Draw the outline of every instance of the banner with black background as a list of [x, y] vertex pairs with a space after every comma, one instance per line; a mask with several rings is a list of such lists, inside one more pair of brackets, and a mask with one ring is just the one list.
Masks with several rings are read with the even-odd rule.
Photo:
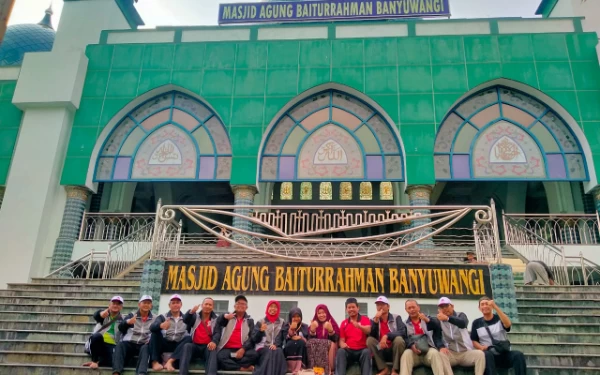
[[456, 299], [476, 299], [486, 295], [491, 297], [491, 284], [489, 267], [485, 265], [460, 264], [456, 265], [421, 265], [363, 264], [357, 265], [349, 263], [328, 264], [314, 263], [266, 262], [262, 264], [246, 262], [218, 262], [166, 261], [161, 292], [167, 294], [171, 293], [215, 295], [243, 293], [249, 295], [287, 295], [361, 297], [384, 295], [389, 297], [434, 298], [445, 296]]

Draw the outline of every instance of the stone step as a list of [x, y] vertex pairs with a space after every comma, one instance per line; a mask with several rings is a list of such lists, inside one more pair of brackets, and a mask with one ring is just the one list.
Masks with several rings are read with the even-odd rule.
[[539, 366], [562, 367], [566, 368], [566, 369], [574, 367], [582, 367], [593, 368], [600, 373], [600, 355], [589, 355], [558, 353], [532, 354], [526, 352], [527, 364], [534, 366], [539, 365]]
[[579, 314], [588, 315], [600, 315], [600, 305], [592, 306], [544, 306], [532, 305], [524, 303], [518, 303], [518, 309], [519, 313], [531, 313], [535, 314], [539, 313], [554, 314], [565, 314], [569, 313], [573, 314], [575, 308]]
[[[9, 311], [13, 312], [17, 311], [28, 310], [32, 312], [43, 312], [66, 313], [77, 313], [88, 314], [90, 315], [94, 313], [99, 309], [106, 309], [107, 305], [106, 302], [100, 304], [96, 303], [95, 305], [85, 306], [69, 304], [58, 305], [44, 304], [27, 304], [23, 303], [19, 304], [9, 303], [0, 303], [0, 311]], [[126, 304], [123, 311], [127, 313], [136, 309], [138, 305], [132, 305]]]
[[[88, 375], [92, 374], [107, 375], [112, 375], [112, 370], [109, 368], [100, 368], [92, 372], [87, 368], [80, 365], [71, 366], [67, 365], [49, 365], [25, 363], [0, 363], [0, 373], [4, 373], [3, 370], [12, 375]], [[412, 375], [433, 375], [429, 368], [419, 367], [413, 370]], [[251, 374], [247, 372], [231, 371], [219, 371], [218, 375], [248, 375]], [[454, 371], [454, 375], [473, 375], [473, 371], [457, 368]], [[133, 368], [126, 368], [121, 375], [135, 375]], [[203, 369], [190, 369], [190, 374], [205, 374]], [[176, 374], [163, 371], [157, 372], [149, 369], [148, 374]], [[588, 375], [588, 373], [574, 373], [568, 375]], [[358, 371], [355, 373], [349, 370], [349, 375], [359, 375]], [[500, 370], [499, 375], [508, 375], [505, 371]], [[531, 373], [534, 375], [541, 375], [543, 374]], [[564, 375], [562, 374], [556, 374], [552, 373], [551, 375]]]
[[575, 299], [569, 300], [555, 300], [544, 298], [517, 298], [517, 302], [518, 306], [523, 305], [533, 306], [552, 307], [568, 307], [572, 308], [587, 307], [596, 307], [600, 306], [600, 299], [589, 299], [579, 300]]
[[55, 322], [71, 323], [76, 322], [83, 323], [94, 322], [92, 314], [82, 313], [66, 313], [44, 312], [20, 311], [0, 311], [0, 316], [5, 320], [28, 321], [34, 321], [46, 319]]
[[509, 340], [512, 341], [524, 343], [530, 343], [534, 345], [538, 343], [598, 343], [598, 333], [560, 333], [546, 332], [530, 331], [512, 332], [509, 335]]
[[65, 298], [70, 297], [73, 299], [77, 299], [86, 298], [92, 296], [96, 299], [104, 299], [107, 303], [114, 296], [118, 294], [126, 301], [137, 301], [139, 298], [139, 292], [122, 292], [118, 293], [105, 289], [102, 291], [91, 291], [84, 288], [78, 291], [50, 291], [28, 290], [17, 290], [13, 289], [9, 290], [0, 290], [0, 297], [37, 297], [42, 296], [45, 298], [52, 298], [61, 297]]
[[91, 334], [91, 331], [74, 332], [54, 331], [30, 330], [16, 330], [12, 329], [10, 330], [0, 330], [0, 340], [4, 339], [7, 340], [27, 340], [51, 342], [77, 342], [86, 341]]
[[126, 282], [122, 280], [116, 279], [79, 279], [57, 278], [34, 278], [31, 280], [33, 284], [54, 285], [66, 284], [77, 285], [82, 285], [103, 286], [107, 287], [130, 286], [139, 287], [141, 282], [128, 281]]
[[575, 293], [582, 292], [593, 292], [600, 293], [600, 286], [583, 286], [585, 285], [577, 286], [569, 286], [555, 285], [553, 286], [516, 286], [515, 288], [516, 292], [539, 292], [546, 293], [544, 292], [553, 293], [569, 293], [571, 292]]
[[584, 315], [562, 314], [528, 314], [519, 312], [519, 323], [538, 322], [545, 322], [552, 323], [550, 322], [563, 323], [600, 323], [600, 314], [596, 315]]
[[535, 355], [539, 353], [544, 354], [564, 353], [569, 354], [582, 354], [586, 355], [589, 354], [600, 355], [600, 343], [572, 343], [560, 342], [554, 343], [538, 342], [534, 345], [531, 343], [511, 340], [511, 345], [513, 350], [518, 350], [524, 352], [530, 353], [530, 355]]
[[560, 300], [566, 300], [570, 302], [574, 300], [578, 301], [583, 300], [593, 300], [600, 301], [600, 292], [587, 291], [581, 292], [544, 292], [524, 291], [515, 292], [518, 299], [524, 298], [525, 299], [536, 299], [553, 300], [551, 301]]
[[91, 358], [85, 353], [59, 353], [51, 352], [29, 351], [10, 351], [0, 350], [0, 362], [7, 363], [32, 363], [48, 365], [59, 365], [80, 366]]
[[[107, 306], [107, 298], [98, 298], [93, 294], [89, 294], [88, 297], [73, 298], [69, 297], [35, 296], [0, 296], [0, 304], [4, 304], [25, 305], [29, 304], [38, 305], [62, 305], [85, 306]], [[132, 306], [137, 306], [137, 300], [133, 301], [133, 303], [126, 300], [125, 303], [125, 307]]]
[[68, 323], [44, 320], [30, 321], [0, 320], [0, 330], [37, 330], [60, 331], [64, 332], [79, 331], [81, 332], [86, 331], [92, 332], [95, 322], [74, 322]]
[[[80, 366], [43, 365], [39, 364], [21, 363], [0, 363], [0, 373], [6, 373], [12, 375], [91, 375], [90, 369]], [[544, 366], [528, 366], [528, 375], [597, 375], [597, 369], [583, 367], [566, 369], [564, 368], [555, 368]], [[431, 370], [421, 367], [413, 370], [413, 375], [432, 375]], [[92, 374], [105, 375], [112, 375], [112, 370], [109, 368], [99, 368], [98, 370], [94, 370]], [[247, 375], [250, 373], [219, 371], [218, 375]], [[135, 370], [132, 368], [126, 368], [122, 375], [135, 375]], [[454, 371], [454, 375], [471, 375], [474, 373], [461, 370]], [[204, 374], [204, 370], [190, 370], [190, 374]], [[163, 371], [157, 372], [150, 370], [147, 374], [170, 374]]]
[[84, 353], [85, 346], [85, 342], [51, 342], [35, 340], [30, 340], [26, 341], [20, 340], [0, 340], [0, 351], [25, 351], [44, 352], [67, 353]]
[[60, 284], [24, 284], [8, 284], [9, 290], [28, 290], [51, 291], [71, 291], [76, 292], [80, 291], [99, 292], [107, 292], [107, 290], [113, 290], [117, 293], [139, 293], [139, 286], [128, 286], [118, 285], [114, 286], [96, 285]]
[[600, 333], [600, 323], [528, 323], [514, 322], [512, 325], [514, 332], [527, 331], [547, 332], [562, 333]]

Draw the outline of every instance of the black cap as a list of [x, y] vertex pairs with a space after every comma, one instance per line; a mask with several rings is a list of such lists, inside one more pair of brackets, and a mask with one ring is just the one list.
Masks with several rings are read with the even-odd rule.
[[236, 295], [235, 302], [238, 302], [240, 300], [245, 300], [243, 301], [248, 302], [247, 298], [243, 295], [238, 295], [237, 297]]
[[347, 308], [348, 304], [350, 304], [352, 303], [358, 305], [358, 302], [356, 298], [351, 297], [346, 300], [345, 305]]

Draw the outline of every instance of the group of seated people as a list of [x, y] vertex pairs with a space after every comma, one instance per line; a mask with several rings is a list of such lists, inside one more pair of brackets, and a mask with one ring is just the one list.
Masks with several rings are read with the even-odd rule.
[[[390, 312], [390, 303], [384, 295], [375, 300], [377, 311], [372, 319], [360, 314], [357, 300], [349, 297], [345, 303], [347, 317], [338, 325], [325, 304], [318, 305], [309, 324], [303, 322], [303, 314], [299, 308], [290, 309], [287, 321], [280, 316], [281, 309], [278, 301], [272, 300], [267, 305], [264, 317], [255, 322], [247, 313], [248, 301], [242, 294], [235, 298], [234, 312], [217, 316], [213, 310], [214, 302], [209, 296], [202, 303], [182, 314], [182, 298], [176, 294], [169, 299], [169, 312], [156, 316], [152, 314], [152, 297], [145, 295], [140, 298], [137, 312], [122, 316], [123, 298], [118, 295], [112, 298], [107, 309], [98, 311], [93, 315], [97, 324], [92, 335], [86, 344], [86, 350], [93, 358], [84, 365], [91, 368], [112, 367], [114, 375], [121, 375], [127, 362], [137, 357], [136, 374], [145, 375], [150, 367], [154, 370], [178, 371], [183, 375], [188, 375], [191, 360], [199, 359], [204, 363], [206, 375], [216, 375], [218, 370], [252, 372], [256, 375], [283, 375], [290, 372], [295, 375], [303, 369], [321, 368], [324, 375], [345, 375], [348, 368], [356, 362], [360, 367], [361, 375], [373, 375], [373, 364], [377, 375], [410, 375], [415, 367], [421, 365], [430, 367], [435, 375], [453, 375], [452, 366], [473, 367], [475, 375], [496, 375], [496, 367], [513, 368], [514, 375], [526, 375], [525, 357], [521, 352], [512, 350], [506, 336], [511, 327], [511, 320], [490, 298], [484, 297], [479, 300], [479, 308], [483, 316], [473, 322], [471, 332], [467, 331], [468, 319], [464, 313], [456, 312], [452, 301], [446, 297], [439, 299], [437, 316], [423, 314], [417, 301], [407, 300], [404, 307], [408, 315], [406, 320]], [[163, 364], [163, 353], [171, 353], [169, 358]]]

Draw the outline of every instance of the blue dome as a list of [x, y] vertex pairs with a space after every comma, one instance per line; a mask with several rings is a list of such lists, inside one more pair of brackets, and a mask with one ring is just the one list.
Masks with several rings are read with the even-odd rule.
[[3, 40], [0, 43], [0, 66], [4, 66], [21, 65], [25, 53], [30, 52], [43, 52], [51, 50], [55, 39], [55, 32], [52, 28], [37, 24], [21, 24], [8, 27]]

